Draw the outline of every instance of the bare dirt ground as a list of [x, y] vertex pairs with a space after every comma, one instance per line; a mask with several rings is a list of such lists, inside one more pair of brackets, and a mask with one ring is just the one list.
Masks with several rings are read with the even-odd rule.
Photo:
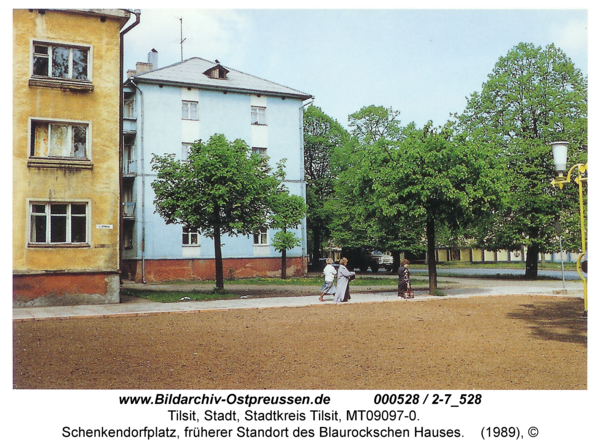
[[206, 311], [180, 314], [163, 314], [133, 317], [54, 319], [35, 321], [14, 321], [13, 326], [13, 388], [18, 389], [424, 389], [587, 389], [587, 320], [582, 317], [582, 299], [565, 296], [520, 295], [333, 305], [319, 305], [303, 307]]

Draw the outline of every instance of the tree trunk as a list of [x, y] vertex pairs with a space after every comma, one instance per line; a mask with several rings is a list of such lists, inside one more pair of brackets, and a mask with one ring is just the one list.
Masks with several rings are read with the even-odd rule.
[[281, 266], [281, 279], [285, 279], [287, 278], [286, 267], [287, 261], [286, 252], [288, 252], [284, 249], [283, 251], [282, 249]]
[[429, 294], [432, 296], [437, 288], [437, 273], [436, 268], [435, 245], [435, 223], [434, 216], [428, 214], [426, 227], [427, 241], [427, 250], [429, 282]]
[[320, 235], [320, 228], [318, 225], [311, 227], [313, 237], [312, 240], [313, 244], [312, 249], [312, 266], [311, 271], [318, 271], [319, 269], [320, 248], [321, 244]]
[[527, 251], [526, 264], [525, 279], [537, 279], [538, 269], [538, 258], [540, 251], [538, 244], [533, 243]]
[[215, 261], [216, 283], [216, 287], [219, 292], [223, 291], [224, 289], [223, 266], [221, 248], [221, 237], [219, 228], [215, 228], [213, 241], [214, 240]]
[[392, 270], [393, 272], [397, 272], [400, 266], [400, 250], [392, 250], [391, 253], [392, 253], [393, 261]]

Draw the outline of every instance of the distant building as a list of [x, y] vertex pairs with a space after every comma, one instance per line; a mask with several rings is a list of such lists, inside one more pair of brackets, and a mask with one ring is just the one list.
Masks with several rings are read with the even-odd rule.
[[[228, 140], [242, 139], [257, 153], [269, 157], [272, 166], [282, 159], [286, 159], [286, 185], [292, 193], [305, 198], [303, 150], [303, 104], [313, 96], [238, 71], [221, 64], [196, 57], [162, 68], [158, 68], [158, 52], [151, 50], [147, 63], [138, 63], [135, 71], [128, 71], [124, 91], [123, 218], [123, 279], [148, 282], [178, 279], [215, 279], [214, 250], [212, 240], [202, 237], [195, 229], [177, 225], [167, 225], [155, 211], [152, 182], [156, 177], [151, 168], [151, 155], [175, 154], [182, 159], [186, 158], [191, 144], [200, 139], [206, 142], [214, 133], [224, 134]], [[223, 255], [224, 277], [279, 276], [281, 255], [270, 245], [274, 231], [268, 230], [255, 236], [223, 237]], [[305, 221], [294, 233], [303, 239], [301, 247], [288, 251], [287, 275], [301, 275], [306, 269], [305, 249], [306, 239]]]
[[13, 306], [52, 305], [119, 302], [120, 152], [119, 148], [121, 64], [121, 30], [131, 17], [126, 10], [18, 9], [13, 11]]

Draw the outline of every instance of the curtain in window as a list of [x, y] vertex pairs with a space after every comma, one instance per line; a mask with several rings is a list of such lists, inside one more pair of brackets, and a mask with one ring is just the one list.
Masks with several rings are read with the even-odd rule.
[[46, 157], [49, 155], [48, 142], [48, 127], [47, 123], [36, 123], [34, 126], [34, 138], [32, 152], [31, 156], [42, 157]]
[[72, 126], [73, 136], [73, 152], [72, 156], [79, 158], [86, 158], [86, 126]]
[[88, 73], [87, 65], [88, 59], [87, 54], [87, 50], [77, 49], [73, 49], [73, 70], [72, 79], [88, 80], [87, 72]]
[[69, 48], [63, 47], [53, 47], [52, 56], [52, 76], [56, 77], [69, 78]]
[[50, 148], [49, 155], [57, 157], [69, 157], [71, 154], [71, 150], [69, 142], [69, 134], [67, 125], [52, 124], [50, 127], [51, 129], [51, 135]]

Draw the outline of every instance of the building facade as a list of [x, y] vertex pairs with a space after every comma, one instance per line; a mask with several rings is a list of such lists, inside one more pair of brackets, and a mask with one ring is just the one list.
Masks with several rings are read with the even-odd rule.
[[[167, 225], [155, 211], [152, 182], [156, 177], [152, 170], [152, 155], [176, 154], [177, 158], [186, 159], [191, 144], [199, 140], [207, 141], [213, 134], [223, 134], [230, 141], [242, 139], [257, 153], [268, 157], [273, 168], [281, 159], [286, 159], [286, 185], [291, 193], [305, 198], [303, 150], [303, 106], [312, 96], [226, 67], [217, 61], [213, 62], [199, 58], [193, 58], [158, 69], [158, 54], [153, 49], [149, 54], [147, 63], [138, 63], [135, 71], [129, 71], [124, 90], [123, 159], [123, 279], [141, 282], [152, 282], [179, 279], [215, 279], [214, 242], [202, 236], [194, 229], [176, 225]], [[273, 229], [253, 236], [222, 237], [223, 271], [225, 278], [261, 276], [278, 276], [281, 271], [281, 254], [271, 246]], [[288, 262], [286, 272], [289, 276], [304, 274], [306, 268], [306, 231], [304, 222], [294, 231], [302, 240], [302, 246], [287, 252]]]
[[121, 31], [131, 14], [124, 10], [22, 10], [13, 10], [13, 306], [54, 305], [119, 302], [120, 146]]

